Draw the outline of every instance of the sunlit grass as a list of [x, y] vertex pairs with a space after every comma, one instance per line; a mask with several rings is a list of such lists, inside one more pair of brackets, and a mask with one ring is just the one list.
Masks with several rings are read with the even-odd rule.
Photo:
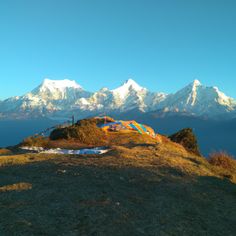
[[0, 192], [15, 191], [19, 191], [28, 190], [32, 189], [32, 184], [28, 183], [21, 182], [19, 183], [12, 184], [10, 185], [0, 186]]

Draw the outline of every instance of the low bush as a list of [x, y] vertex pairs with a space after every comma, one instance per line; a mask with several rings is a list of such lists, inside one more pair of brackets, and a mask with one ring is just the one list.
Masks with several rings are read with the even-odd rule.
[[230, 155], [226, 152], [223, 151], [219, 152], [215, 152], [210, 154], [209, 157], [209, 163], [215, 166], [217, 166], [221, 167], [230, 171], [236, 171], [236, 161], [233, 156]]
[[192, 129], [190, 128], [185, 128], [174, 134], [168, 137], [172, 140], [171, 141], [181, 144], [181, 145], [188, 151], [195, 154], [200, 156], [201, 155], [200, 153], [198, 144], [196, 136], [194, 134]]
[[116, 121], [112, 118], [108, 116], [104, 117], [99, 118], [101, 117], [99, 117], [95, 118], [98, 125], [101, 124], [112, 122], [114, 122]]
[[50, 139], [53, 140], [58, 140], [62, 139], [69, 140], [76, 140], [81, 143], [89, 145], [102, 145], [106, 144], [106, 139], [105, 134], [101, 129], [97, 127], [97, 120], [95, 119], [84, 119], [79, 121], [75, 124], [75, 125], [63, 128], [58, 128], [52, 131], [50, 135]]
[[32, 146], [41, 147], [47, 147], [48, 143], [48, 138], [41, 136], [31, 136], [23, 140], [23, 142], [19, 145], [23, 146], [34, 147]]

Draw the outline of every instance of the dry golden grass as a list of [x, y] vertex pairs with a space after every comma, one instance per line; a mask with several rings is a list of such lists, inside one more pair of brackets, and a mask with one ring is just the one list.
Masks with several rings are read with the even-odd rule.
[[129, 130], [121, 130], [123, 131], [115, 132], [108, 132], [106, 133], [109, 146], [110, 145], [118, 145], [137, 144], [144, 144], [142, 143], [151, 144], [155, 144], [159, 141], [146, 134], [139, 134], [138, 132]]
[[79, 120], [75, 125], [63, 128], [58, 128], [52, 131], [50, 135], [50, 139], [53, 140], [59, 140], [63, 139], [70, 140], [76, 140], [80, 143], [86, 145], [103, 145], [106, 143], [105, 134], [97, 125], [97, 120], [93, 118], [89, 119], [87, 119]]
[[[164, 167], [178, 170], [189, 175], [208, 176], [214, 176], [220, 178], [227, 178], [236, 183], [236, 169], [230, 171], [224, 167], [214, 164], [211, 160], [209, 163], [207, 159], [188, 152], [182, 145], [175, 143], [163, 136], [159, 135], [160, 142], [148, 135], [142, 135], [134, 131], [124, 131], [120, 132], [108, 132], [107, 134], [108, 143], [111, 147], [111, 151], [103, 156], [89, 155], [89, 159], [82, 159], [72, 160], [70, 155], [42, 154], [25, 154], [9, 156], [1, 156], [0, 161], [0, 166], [13, 165], [23, 165], [29, 163], [46, 161], [50, 160], [56, 162], [66, 158], [66, 161], [75, 162], [80, 164], [85, 163], [91, 165], [109, 165], [121, 166], [125, 163], [137, 167]], [[51, 141], [51, 146], [58, 147], [58, 146], [66, 148], [80, 148], [84, 146], [79, 143], [66, 141], [67, 140], [59, 140], [57, 141]], [[104, 157], [94, 159], [90, 157]], [[127, 159], [124, 161], [121, 159]]]
[[52, 154], [35, 154], [31, 153], [29, 154], [22, 154], [5, 156], [1, 156], [0, 159], [0, 167], [5, 166], [18, 165], [22, 165], [30, 163], [43, 161], [50, 160], [56, 158], [58, 158], [58, 155]]
[[32, 184], [28, 183], [23, 182], [14, 184], [10, 185], [7, 185], [0, 187], [0, 192], [15, 191], [21, 191], [28, 190], [32, 189]]
[[234, 160], [233, 156], [230, 155], [226, 152], [220, 151], [222, 152], [215, 152], [210, 154], [209, 159], [209, 163], [213, 164], [212, 165], [221, 167], [230, 171], [235, 170], [236, 170], [236, 160]]
[[[23, 141], [22, 146], [35, 146], [49, 148], [55, 148], [76, 149], [85, 148], [83, 147], [106, 146], [117, 145], [140, 144], [144, 143], [149, 144], [155, 144], [163, 140], [159, 134], [157, 138], [153, 138], [146, 134], [139, 134], [138, 132], [129, 130], [124, 130], [117, 132], [112, 132], [106, 131], [106, 132], [99, 129], [99, 132], [102, 133], [101, 139], [97, 138], [93, 142], [93, 136], [96, 135], [92, 130], [88, 132], [90, 132], [90, 136], [88, 136], [86, 141], [81, 141], [81, 139], [72, 138], [68, 139], [51, 140], [47, 138], [39, 137], [31, 137]], [[85, 134], [85, 131], [82, 132]]]
[[232, 182], [236, 182], [236, 161], [233, 156], [229, 155], [227, 152], [221, 151], [222, 152], [217, 152], [211, 153], [208, 160], [211, 165], [214, 166], [214, 167], [221, 176], [229, 178]]
[[[232, 178], [225, 179], [225, 169], [211, 164], [204, 158], [187, 152], [181, 145], [173, 143], [169, 140], [164, 138], [159, 144], [148, 138], [143, 140], [144, 136], [135, 134], [131, 141], [125, 132], [122, 137], [130, 142], [120, 145], [113, 145], [110, 152], [100, 155], [78, 156], [74, 155], [24, 154], [0, 157], [0, 179], [2, 188], [0, 196], [0, 235], [68, 235], [68, 231], [72, 235], [173, 235], [234, 235], [236, 228], [235, 184]], [[113, 136], [113, 143], [120, 143], [122, 138]], [[18, 184], [10, 185], [8, 184], [19, 182]], [[20, 191], [30, 189], [30, 191]]]
[[47, 146], [51, 148], [57, 148], [59, 147], [63, 149], [76, 149], [93, 147], [96, 145], [92, 145], [84, 144], [75, 139], [68, 140], [62, 139], [60, 140], [49, 140]]
[[27, 137], [26, 140], [25, 138], [21, 144], [21, 146], [27, 146], [32, 147], [30, 146], [41, 147], [47, 147], [48, 145], [48, 138], [41, 136], [35, 136], [37, 137], [30, 136], [32, 137]]
[[129, 165], [144, 168], [142, 167], [161, 168], [174, 169], [180, 171], [189, 175], [208, 176], [215, 176], [220, 177], [206, 159], [189, 153], [180, 145], [168, 143], [169, 144], [153, 144], [137, 145], [132, 148], [121, 146], [115, 146], [111, 152], [106, 155], [117, 157], [121, 159], [129, 159]]
[[12, 153], [10, 150], [2, 148], [1, 150], [0, 148], [0, 155], [8, 155]]

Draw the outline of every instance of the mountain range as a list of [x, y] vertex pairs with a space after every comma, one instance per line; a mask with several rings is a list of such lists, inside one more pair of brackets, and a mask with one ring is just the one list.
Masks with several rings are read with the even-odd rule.
[[40, 117], [57, 118], [62, 119], [66, 117], [70, 117], [74, 114], [79, 118], [99, 114], [122, 113], [132, 111], [138, 111], [142, 113], [154, 112], [155, 110], [161, 116], [166, 116], [183, 114], [191, 116], [219, 119], [236, 118], [236, 100], [227, 96], [216, 87], [209, 87], [202, 85], [197, 79], [182, 89], [172, 94], [168, 94], [161, 92], [152, 92], [136, 83], [133, 79], [129, 79], [123, 83], [120, 87], [111, 90], [107, 88], [103, 88], [96, 92], [91, 92], [87, 91], [74, 81], [68, 80], [55, 80], [45, 79], [41, 84], [30, 92], [22, 96], [18, 96], [12, 97], [0, 102], [0, 119], [15, 119]]

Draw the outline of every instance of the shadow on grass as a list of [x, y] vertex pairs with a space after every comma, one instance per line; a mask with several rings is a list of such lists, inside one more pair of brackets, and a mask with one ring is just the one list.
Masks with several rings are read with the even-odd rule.
[[0, 186], [9, 185], [20, 182], [26, 182], [32, 184], [32, 189], [20, 192], [12, 191], [0, 193], [0, 235], [134, 235], [233, 235], [236, 231], [236, 206], [235, 202], [236, 192], [236, 186], [228, 181], [211, 177], [190, 177], [177, 170], [164, 168], [148, 169], [129, 167], [118, 167], [98, 166], [83, 164], [66, 165], [48, 161], [35, 163], [19, 166], [0, 167]]

